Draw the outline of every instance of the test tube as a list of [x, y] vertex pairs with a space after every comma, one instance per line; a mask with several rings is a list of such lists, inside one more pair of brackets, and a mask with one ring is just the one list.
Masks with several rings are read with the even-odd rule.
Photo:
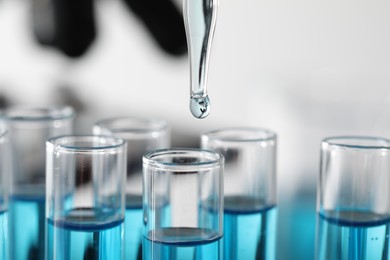
[[147, 152], [159, 149], [170, 147], [170, 133], [167, 124], [163, 121], [152, 119], [147, 119], [128, 117], [121, 117], [119, 118], [113, 118], [102, 120], [96, 123], [93, 129], [94, 135], [106, 135], [118, 137], [124, 139], [127, 143], [128, 147], [127, 152], [127, 171], [126, 194], [125, 232], [125, 260], [136, 260], [142, 258], [143, 215], [142, 204], [142, 156]]
[[223, 220], [222, 216], [223, 204], [223, 169], [224, 159], [221, 154], [205, 150], [184, 148], [179, 148], [154, 151], [143, 156], [143, 178], [144, 194], [143, 199], [144, 221], [143, 260], [156, 259], [166, 259], [173, 260], [186, 259], [209, 260], [222, 259], [222, 248], [221, 239], [223, 235]]
[[227, 128], [204, 133], [201, 137], [201, 147], [222, 153], [225, 158], [224, 185], [225, 190], [224, 195], [224, 259], [275, 259], [276, 220], [277, 216], [276, 197], [276, 149], [277, 141], [276, 134], [266, 129], [238, 127], [240, 128]]
[[377, 137], [349, 136], [347, 137], [330, 137], [323, 140], [321, 146], [320, 174], [318, 179], [317, 198], [317, 224], [316, 259], [348, 259], [365, 260], [390, 259], [389, 237], [390, 226], [390, 140]]
[[46, 260], [54, 259], [71, 260], [96, 259], [103, 260], [124, 259], [123, 241], [124, 225], [124, 192], [126, 157], [126, 144], [124, 140], [112, 137], [96, 136], [62, 136], [47, 140], [47, 156], [46, 219], [47, 223], [46, 236]]
[[14, 260], [37, 259], [44, 259], [45, 210], [45, 143], [48, 138], [59, 135], [68, 134], [72, 132], [74, 113], [73, 109], [69, 107], [47, 107], [43, 108], [35, 107], [12, 107], [0, 111], [0, 125], [5, 127], [9, 133], [11, 157], [11, 172], [9, 203], [9, 228], [10, 258]]
[[9, 161], [8, 154], [9, 156], [8, 132], [4, 129], [0, 129], [0, 259], [5, 260], [9, 259], [8, 250], [8, 218], [7, 214], [8, 206], [8, 185], [9, 167], [8, 163]]

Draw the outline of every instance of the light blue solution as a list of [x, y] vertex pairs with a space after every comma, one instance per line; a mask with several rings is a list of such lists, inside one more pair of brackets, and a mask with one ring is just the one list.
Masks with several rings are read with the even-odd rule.
[[1, 211], [0, 214], [0, 260], [7, 260], [9, 259], [8, 254], [8, 245], [9, 243], [7, 237], [8, 239], [8, 216], [7, 211]]
[[224, 216], [224, 259], [232, 260], [245, 259], [267, 259], [265, 260], [275, 259], [276, 233], [277, 210], [275, 206], [266, 206], [249, 197], [238, 197], [225, 197]]
[[315, 238], [317, 214], [316, 213], [316, 196], [315, 191], [301, 189], [299, 193], [293, 196], [289, 195], [289, 197], [279, 198], [278, 208], [277, 237], [277, 247], [276, 258], [281, 260], [286, 259], [314, 259], [315, 253]]
[[44, 259], [45, 229], [45, 202], [44, 189], [41, 195], [34, 195], [28, 194], [18, 195], [14, 194], [9, 197], [9, 217], [10, 259], [19, 260], [39, 260]]
[[127, 194], [126, 197], [125, 227], [125, 260], [133, 260], [142, 259], [142, 248], [143, 220], [142, 195], [133, 195]]
[[327, 211], [319, 214], [318, 218], [319, 224], [317, 241], [317, 259], [367, 260], [386, 259], [390, 259], [389, 237], [390, 223], [390, 216], [383, 216], [368, 212], [360, 211]]
[[216, 232], [209, 229], [191, 228], [163, 228], [151, 231], [143, 238], [143, 259], [146, 260], [158, 259], [181, 260], [183, 259], [188, 260], [218, 260], [222, 259], [222, 247], [221, 236]]
[[85, 259], [100, 260], [122, 259], [124, 253], [123, 242], [123, 238], [124, 228], [123, 219], [113, 216], [112, 212], [102, 209], [78, 208], [67, 212], [61, 219], [54, 220], [48, 218], [47, 260], [55, 259], [58, 260], [83, 260]]

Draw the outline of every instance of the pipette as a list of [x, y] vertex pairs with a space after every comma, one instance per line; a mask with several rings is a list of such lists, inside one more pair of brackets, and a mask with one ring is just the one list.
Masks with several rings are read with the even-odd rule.
[[203, 118], [207, 117], [210, 111], [210, 100], [207, 91], [207, 78], [209, 61], [212, 41], [214, 34], [217, 14], [218, 0], [184, 0], [184, 19], [187, 39], [189, 52], [190, 70], [190, 109], [193, 116], [197, 118]]

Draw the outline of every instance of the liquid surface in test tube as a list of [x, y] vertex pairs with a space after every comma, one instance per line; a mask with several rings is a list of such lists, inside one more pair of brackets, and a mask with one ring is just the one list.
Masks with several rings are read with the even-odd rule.
[[[121, 241], [124, 228], [123, 219], [117, 218], [113, 218], [111, 214], [107, 214], [105, 209], [77, 208], [68, 212], [59, 220], [48, 219], [48, 259], [70, 259], [74, 260], [93, 259], [122, 259], [123, 253], [122, 243]], [[57, 245], [53, 244], [54, 236], [56, 236]]]
[[190, 109], [193, 116], [197, 118], [204, 118], [208, 116], [211, 108], [209, 98], [207, 92], [207, 79], [209, 60], [211, 49], [212, 40], [215, 28], [218, 2], [218, 0], [184, 0], [184, 17], [188, 46], [189, 46], [190, 66], [191, 87], [190, 96]]
[[143, 256], [143, 260], [162, 259], [178, 260], [185, 259], [206, 260], [211, 259], [215, 259], [217, 260], [222, 259], [222, 249], [221, 236], [209, 229], [193, 228], [163, 228], [151, 231], [150, 231], [144, 239], [144, 244], [146, 249]]
[[[390, 220], [389, 216], [384, 216], [362, 211], [334, 211], [319, 213], [319, 228], [317, 256], [318, 260], [327, 259], [357, 259], [362, 260], [389, 259], [390, 249], [389, 240]], [[344, 216], [344, 218], [339, 218], [339, 216]]]
[[223, 200], [225, 201], [224, 212], [224, 259], [228, 260], [241, 259], [275, 259], [276, 237], [276, 230], [277, 208], [274, 206], [265, 205], [251, 198], [240, 196], [228, 196]]

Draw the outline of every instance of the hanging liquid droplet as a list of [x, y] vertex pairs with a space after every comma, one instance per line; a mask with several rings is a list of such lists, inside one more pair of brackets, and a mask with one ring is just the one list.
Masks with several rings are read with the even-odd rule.
[[190, 109], [193, 116], [200, 119], [204, 118], [208, 116], [210, 112], [210, 101], [208, 96], [204, 97], [191, 97], [190, 102]]
[[210, 101], [207, 92], [207, 78], [209, 61], [212, 41], [215, 29], [218, 3], [218, 0], [184, 0], [184, 19], [189, 52], [191, 85], [190, 90], [190, 109], [194, 117], [199, 118], [203, 118], [207, 117], [210, 111]]

